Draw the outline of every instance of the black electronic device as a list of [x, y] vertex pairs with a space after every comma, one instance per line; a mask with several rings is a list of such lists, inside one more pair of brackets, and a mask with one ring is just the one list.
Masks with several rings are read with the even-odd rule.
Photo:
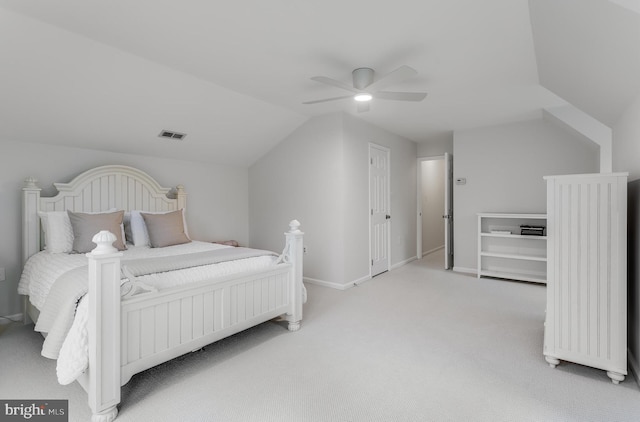
[[546, 227], [544, 226], [520, 225], [520, 226], [521, 231], [520, 235], [544, 236], [545, 234]]

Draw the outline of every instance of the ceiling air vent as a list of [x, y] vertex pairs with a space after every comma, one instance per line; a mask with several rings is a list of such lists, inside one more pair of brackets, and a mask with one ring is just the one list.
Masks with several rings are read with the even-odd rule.
[[186, 136], [186, 134], [166, 130], [162, 130], [160, 134], [158, 136], [162, 138], [168, 138], [180, 140], [184, 139]]

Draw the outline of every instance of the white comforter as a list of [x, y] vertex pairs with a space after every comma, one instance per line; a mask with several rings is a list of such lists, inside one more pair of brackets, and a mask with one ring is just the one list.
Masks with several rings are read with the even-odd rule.
[[[43, 308], [52, 285], [63, 274], [70, 270], [87, 264], [87, 258], [82, 254], [53, 254], [43, 251], [30, 258], [26, 264], [18, 288], [18, 293], [29, 296], [32, 304], [39, 309]], [[264, 269], [275, 264], [277, 257], [271, 256], [262, 256], [252, 258], [223, 262], [217, 264], [194, 267], [168, 273], [160, 273], [136, 277], [136, 281], [141, 281], [160, 290], [170, 287], [240, 272]], [[62, 384], [70, 384], [88, 367], [88, 340], [86, 326], [88, 315], [87, 300], [80, 300], [75, 318], [70, 330], [59, 350], [57, 365], [58, 381]], [[159, 257], [205, 251], [229, 247], [222, 245], [195, 241], [190, 243], [162, 248], [136, 247], [128, 245], [129, 249], [124, 252], [123, 260]]]

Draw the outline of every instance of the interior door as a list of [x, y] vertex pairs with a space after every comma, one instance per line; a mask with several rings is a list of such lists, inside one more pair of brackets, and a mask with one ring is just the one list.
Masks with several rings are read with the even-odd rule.
[[370, 194], [370, 241], [371, 275], [372, 277], [388, 270], [390, 258], [389, 248], [390, 240], [390, 221], [391, 223], [389, 182], [390, 176], [390, 150], [381, 146], [370, 144], [370, 170], [369, 174]]
[[445, 185], [444, 190], [444, 212], [443, 216], [445, 223], [445, 245], [444, 249], [445, 253], [445, 269], [453, 269], [453, 164], [452, 155], [448, 153], [445, 153], [445, 174], [444, 181]]

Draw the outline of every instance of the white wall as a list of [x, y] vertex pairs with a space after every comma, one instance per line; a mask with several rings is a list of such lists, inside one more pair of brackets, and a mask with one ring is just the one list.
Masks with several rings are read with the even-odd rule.
[[[369, 187], [369, 142], [391, 149], [391, 181], [390, 185], [391, 207], [391, 266], [399, 265], [416, 257], [416, 190], [417, 166], [416, 161], [417, 147], [416, 143], [365, 122], [350, 115], [344, 114], [344, 157], [346, 190], [345, 191], [345, 251], [357, 251], [359, 258], [357, 263], [347, 259], [345, 270], [346, 281], [356, 280], [369, 274], [369, 257], [368, 253], [369, 241], [369, 205], [368, 201]], [[366, 250], [366, 256], [360, 248]], [[365, 260], [360, 263], [363, 256]]]
[[422, 220], [422, 254], [429, 252], [444, 246], [444, 232], [445, 228], [443, 216], [444, 212], [444, 199], [445, 163], [443, 159], [421, 161]]
[[392, 235], [391, 256], [392, 265], [415, 257], [415, 231], [416, 147], [414, 143], [345, 114], [336, 113], [310, 119], [249, 169], [250, 221], [250, 238], [253, 246], [270, 249], [278, 247], [282, 229], [277, 221], [286, 224], [292, 217], [299, 220], [305, 233], [305, 245], [308, 251], [305, 256], [304, 273], [306, 279], [341, 288], [369, 277], [369, 261], [368, 146], [370, 142], [391, 148], [391, 181]]
[[624, 112], [616, 123], [613, 128], [613, 136], [614, 140], [612, 148], [614, 167], [614, 171], [620, 171], [629, 172], [629, 181], [640, 179], [640, 93]]
[[37, 178], [44, 197], [56, 194], [53, 182], [69, 181], [81, 172], [100, 165], [113, 164], [129, 165], [145, 171], [163, 186], [172, 187], [178, 184], [184, 185], [187, 193], [187, 219], [191, 235], [194, 239], [209, 240], [236, 239], [244, 245], [248, 240], [248, 173], [246, 168], [231, 167], [193, 162], [75, 148], [7, 141], [0, 141], [0, 230], [4, 240], [0, 245], [0, 266], [6, 269], [7, 282], [0, 282], [0, 315], [12, 315], [22, 312], [21, 303], [16, 291], [22, 268], [21, 257], [21, 191], [24, 179], [30, 176]]
[[417, 153], [418, 157], [428, 157], [444, 155], [445, 152], [451, 154], [453, 153], [453, 132], [448, 132], [440, 135], [432, 137], [423, 142], [417, 143]]
[[305, 256], [304, 269], [305, 277], [323, 280], [343, 281], [344, 255], [343, 251], [342, 214], [341, 209], [343, 185], [342, 130], [342, 115], [331, 114], [310, 119], [249, 168], [249, 194], [250, 200], [249, 223], [251, 243], [254, 247], [275, 250], [281, 247], [281, 237], [290, 220], [298, 219], [305, 234], [304, 242], [308, 252]]
[[541, 119], [504, 125], [454, 132], [454, 179], [466, 178], [466, 185], [454, 185], [454, 269], [461, 271], [476, 270], [476, 254], [477, 212], [546, 213], [546, 186], [542, 176], [547, 175], [598, 172], [598, 149], [558, 126]]
[[640, 376], [640, 369], [637, 364], [640, 357], [640, 93], [621, 116], [613, 128], [613, 171], [620, 171], [629, 172], [628, 199], [628, 345], [633, 359], [632, 363], [636, 376]]

